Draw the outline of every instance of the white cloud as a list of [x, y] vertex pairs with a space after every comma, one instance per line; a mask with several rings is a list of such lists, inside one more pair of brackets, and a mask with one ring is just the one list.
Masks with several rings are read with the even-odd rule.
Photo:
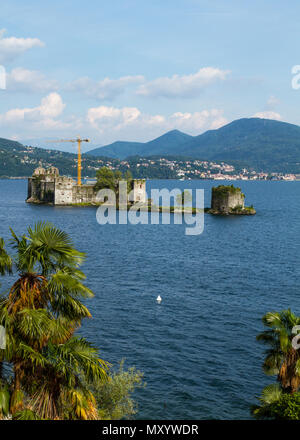
[[282, 120], [282, 118], [280, 114], [276, 112], [272, 111], [265, 111], [261, 112], [258, 112], [252, 116], [255, 118], [270, 119], [277, 120]]
[[56, 117], [60, 115], [63, 111], [65, 107], [65, 105], [62, 100], [61, 96], [57, 93], [53, 92], [55, 93], [51, 93], [46, 97], [42, 99], [41, 104], [38, 108], [42, 117]]
[[17, 57], [21, 55], [28, 50], [34, 47], [43, 47], [44, 43], [37, 38], [22, 38], [12, 37], [4, 38], [5, 29], [0, 30], [0, 63], [3, 63], [13, 61]]
[[204, 110], [200, 112], [188, 113], [184, 113], [178, 112], [171, 115], [169, 119], [172, 126], [172, 128], [177, 128], [188, 131], [193, 133], [201, 131], [205, 129], [215, 129], [220, 127], [224, 125], [228, 122], [223, 116], [223, 110], [213, 109], [211, 110]]
[[0, 114], [0, 124], [5, 126], [6, 129], [9, 125], [15, 128], [15, 124], [18, 123], [19, 130], [25, 130], [25, 131], [38, 128], [44, 129], [46, 128], [50, 129], [54, 127], [67, 127], [64, 123], [55, 119], [63, 112], [65, 106], [60, 95], [56, 93], [51, 93], [42, 99], [39, 106], [31, 108], [18, 108], [12, 109], [3, 114]]
[[203, 67], [196, 74], [182, 75], [174, 75], [171, 77], [163, 77], [147, 82], [139, 87], [136, 93], [143, 96], [153, 96], [151, 97], [161, 96], [169, 98], [192, 98], [199, 94], [203, 88], [216, 81], [221, 80], [225, 80], [230, 72], [231, 71], [210, 67]]
[[202, 110], [194, 113], [186, 112], [175, 112], [169, 115], [144, 113], [138, 107], [127, 107], [101, 106], [88, 109], [85, 117], [67, 116], [63, 115], [65, 104], [58, 93], [54, 92], [49, 94], [41, 100], [40, 104], [34, 107], [14, 108], [0, 115], [0, 127], [2, 136], [9, 137], [16, 135], [16, 126], [18, 131], [18, 137], [22, 139], [45, 138], [54, 138], [58, 137], [69, 138], [73, 137], [79, 133], [90, 138], [95, 142], [110, 143], [118, 139], [125, 140], [145, 141], [155, 138], [172, 129], [178, 129], [194, 135], [199, 134], [205, 130], [217, 128], [227, 123], [222, 110], [216, 109]]
[[109, 126], [110, 129], [119, 130], [123, 127], [125, 127], [138, 121], [141, 115], [141, 113], [137, 108], [133, 107], [125, 107], [120, 109], [113, 107], [99, 106], [101, 107], [91, 108], [89, 109], [87, 115], [87, 121], [102, 134]]
[[126, 76], [115, 79], [106, 78], [99, 81], [95, 81], [87, 77], [80, 78], [71, 82], [64, 87], [64, 90], [83, 93], [85, 96], [102, 100], [112, 100], [124, 92], [128, 87], [137, 86], [136, 94], [142, 96], [162, 96], [170, 98], [192, 98], [198, 95], [203, 88], [219, 80], [225, 80], [231, 71], [210, 67], [203, 67], [196, 74], [182, 75], [174, 75], [171, 77], [165, 77], [157, 78], [151, 81], [147, 81], [143, 75]]
[[6, 78], [6, 91], [31, 92], [46, 92], [53, 91], [58, 89], [58, 85], [57, 81], [47, 79], [44, 74], [38, 71], [33, 71], [20, 67], [18, 67], [13, 69], [10, 73], [7, 73]]
[[87, 77], [77, 79], [66, 85], [65, 88], [67, 91], [71, 91], [82, 92], [88, 97], [97, 98], [95, 99], [112, 100], [117, 96], [123, 93], [127, 87], [140, 84], [145, 81], [143, 75], [136, 75], [134, 76], [125, 76], [118, 79], [114, 79], [106, 78], [99, 81], [95, 81]]
[[168, 116], [158, 114], [154, 115], [143, 113], [136, 107], [128, 107], [118, 108], [114, 107], [100, 106], [101, 107], [90, 108], [87, 113], [87, 121], [96, 132], [97, 134], [105, 137], [105, 142], [114, 140], [117, 138], [140, 140], [145, 140], [145, 136], [150, 138], [160, 135], [166, 131], [174, 129], [178, 129], [193, 134], [198, 134], [208, 129], [214, 129], [226, 124], [227, 122], [223, 115], [223, 111], [218, 109], [204, 110], [199, 112], [189, 113], [176, 112]]

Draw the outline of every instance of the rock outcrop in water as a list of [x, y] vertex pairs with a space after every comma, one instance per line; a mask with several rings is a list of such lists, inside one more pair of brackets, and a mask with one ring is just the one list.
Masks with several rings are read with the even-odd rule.
[[257, 214], [253, 206], [245, 207], [245, 196], [242, 192], [241, 189], [232, 185], [228, 186], [224, 185], [220, 185], [217, 187], [212, 187], [211, 208], [207, 211], [211, 214], [216, 215], [252, 215]]

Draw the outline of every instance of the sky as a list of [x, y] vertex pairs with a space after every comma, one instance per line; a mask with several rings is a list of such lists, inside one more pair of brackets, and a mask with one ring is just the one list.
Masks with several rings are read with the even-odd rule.
[[[29, 142], [40, 146], [55, 148], [48, 140], [73, 138], [79, 135], [90, 138], [93, 146], [105, 145], [118, 140], [135, 141], [148, 141], [170, 130], [177, 129], [192, 135], [197, 135], [207, 130], [218, 128], [236, 119], [247, 117], [262, 117], [300, 124], [300, 94], [296, 74], [300, 69], [299, 34], [300, 1], [296, 0], [177, 0], [113, 0], [109, 1], [47, 0], [2, 0], [0, 14], [0, 137]], [[70, 152], [71, 145], [60, 143], [60, 148]]]

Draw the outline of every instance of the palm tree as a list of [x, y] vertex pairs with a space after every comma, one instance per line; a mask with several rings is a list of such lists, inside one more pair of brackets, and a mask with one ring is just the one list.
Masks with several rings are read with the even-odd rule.
[[[9, 409], [8, 407], [9, 403], [9, 395], [8, 391], [7, 384], [3, 376], [3, 362], [1, 362], [1, 356], [0, 359], [0, 417], [7, 414]], [[7, 273], [12, 273], [12, 262], [11, 258], [8, 254], [5, 249], [5, 245], [4, 240], [0, 237], [0, 273], [3, 277]]]
[[37, 223], [34, 228], [28, 228], [27, 234], [19, 237], [11, 230], [12, 236], [11, 242], [15, 252], [13, 259], [6, 253], [3, 240], [0, 238], [0, 274], [11, 273], [13, 267], [17, 273], [17, 279], [13, 284], [7, 295], [0, 299], [0, 324], [6, 328], [6, 348], [0, 352], [0, 360], [12, 363], [14, 372], [10, 400], [10, 411], [13, 415], [18, 414], [22, 418], [21, 410], [29, 411], [41, 418], [94, 418], [96, 410], [91, 393], [84, 384], [104, 378], [109, 365], [99, 358], [98, 351], [86, 341], [72, 336], [80, 325], [83, 318], [90, 318], [91, 314], [85, 305], [81, 303], [81, 298], [89, 298], [94, 295], [83, 283], [85, 276], [78, 268], [86, 256], [75, 249], [67, 234], [48, 223]]
[[300, 324], [300, 318], [295, 315], [289, 309], [279, 312], [272, 312], [265, 315], [262, 320], [267, 329], [257, 336], [257, 340], [262, 342], [269, 346], [267, 350], [263, 366], [264, 372], [269, 375], [277, 375], [277, 380], [280, 382], [283, 392], [293, 393], [297, 391], [300, 385], [300, 353], [292, 345], [292, 339], [294, 338], [293, 329], [295, 326]]
[[47, 344], [42, 353], [43, 365], [40, 366], [38, 376], [33, 383], [30, 374], [26, 374], [25, 378], [22, 383], [23, 387], [27, 394], [27, 407], [43, 419], [68, 419], [72, 418], [87, 419], [96, 419], [98, 415], [96, 402], [90, 390], [90, 385], [96, 382], [102, 381], [106, 379], [106, 374], [107, 364], [99, 358], [98, 350], [90, 344], [83, 338], [73, 337], [63, 344]]

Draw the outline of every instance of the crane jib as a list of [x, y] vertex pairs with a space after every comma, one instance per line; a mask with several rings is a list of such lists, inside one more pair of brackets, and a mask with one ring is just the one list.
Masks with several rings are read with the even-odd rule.
[[86, 138], [87, 139], [82, 139], [79, 137], [75, 139], [62, 139], [54, 141], [47, 141], [50, 142], [56, 142], [54, 143], [61, 142], [69, 142], [76, 143], [77, 141], [78, 147], [78, 151], [77, 170], [77, 184], [80, 185], [81, 185], [81, 168], [82, 170], [81, 163], [81, 142], [90, 142], [90, 139]]

